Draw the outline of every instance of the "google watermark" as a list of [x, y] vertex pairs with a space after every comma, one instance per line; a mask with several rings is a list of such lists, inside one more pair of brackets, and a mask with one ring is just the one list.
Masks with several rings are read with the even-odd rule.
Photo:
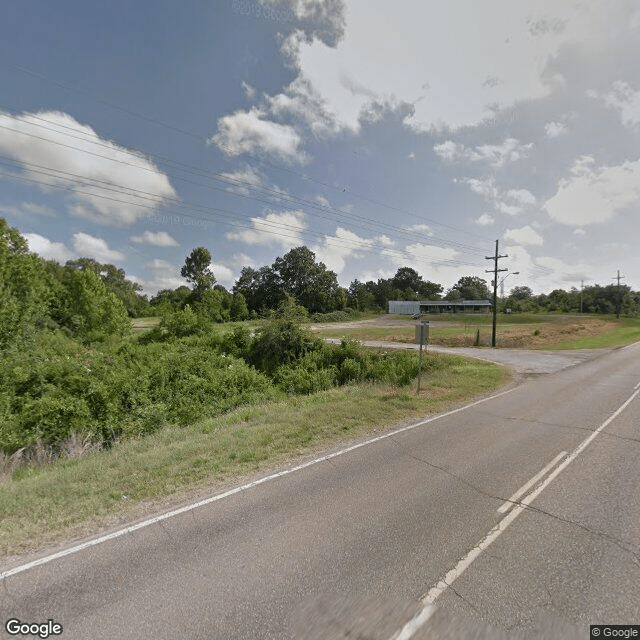
[[12, 636], [34, 636], [45, 639], [51, 637], [63, 634], [63, 629], [62, 624], [55, 622], [52, 618], [43, 623], [37, 623], [23, 622], [16, 618], [10, 618], [5, 624], [5, 630]]

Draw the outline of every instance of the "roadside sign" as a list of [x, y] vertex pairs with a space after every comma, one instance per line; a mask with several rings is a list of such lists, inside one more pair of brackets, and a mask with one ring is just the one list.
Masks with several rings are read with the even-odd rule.
[[415, 342], [419, 344], [428, 344], [429, 338], [429, 321], [424, 321], [419, 324], [415, 324]]

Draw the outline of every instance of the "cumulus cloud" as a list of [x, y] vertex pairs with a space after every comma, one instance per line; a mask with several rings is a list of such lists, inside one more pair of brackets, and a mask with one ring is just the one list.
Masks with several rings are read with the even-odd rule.
[[546, 137], [551, 139], [556, 138], [562, 135], [567, 133], [567, 127], [564, 123], [551, 121], [553, 122], [548, 122], [545, 126], [545, 133]]
[[[490, 103], [504, 107], [549, 95], [552, 87], [544, 74], [545, 64], [568, 41], [593, 39], [594, 32], [607, 32], [599, 17], [598, 4], [538, 1], [532, 11], [531, 3], [487, 0], [479, 11], [476, 0], [452, 0], [440, 3], [418, 3], [402, 0], [390, 11], [386, 0], [350, 0], [345, 7], [345, 31], [338, 43], [300, 33], [287, 39], [286, 51], [292, 65], [323, 99], [326, 111], [334, 114], [337, 124], [358, 131], [361, 115], [371, 104], [392, 96], [397, 104], [410, 103], [416, 108], [405, 120], [408, 125], [423, 131], [433, 128], [455, 128], [476, 124], [492, 114]], [[403, 35], [388, 47], [390, 33]], [[459, 42], [465, 42], [466, 55], [460, 55]], [[456, 37], [450, 37], [454, 25]]]
[[104, 239], [95, 237], [85, 233], [80, 232], [73, 234], [73, 240], [74, 248], [77, 254], [82, 257], [88, 257], [93, 258], [99, 262], [110, 263], [121, 261], [125, 259], [125, 255], [120, 252], [109, 248], [107, 243]]
[[234, 271], [224, 264], [211, 261], [210, 267], [216, 279], [217, 283], [228, 289], [232, 287], [236, 279]]
[[300, 136], [292, 126], [277, 123], [265, 118], [267, 114], [254, 106], [250, 111], [238, 110], [232, 114], [218, 118], [218, 132], [208, 140], [216, 145], [228, 156], [238, 156], [242, 154], [273, 155], [285, 161], [301, 163], [305, 161], [305, 153], [300, 149], [301, 141]]
[[475, 223], [481, 226], [490, 226], [494, 224], [495, 218], [491, 215], [487, 213], [484, 213], [475, 220]]
[[226, 234], [227, 239], [240, 241], [250, 245], [265, 245], [269, 246], [280, 245], [284, 248], [289, 248], [303, 245], [303, 232], [307, 226], [305, 213], [299, 210], [278, 212], [268, 210], [265, 216], [251, 218], [252, 228]]
[[175, 265], [161, 259], [153, 259], [144, 265], [151, 271], [151, 277], [140, 282], [146, 294], [155, 295], [159, 290], [168, 289], [174, 289], [188, 284], [179, 274], [179, 268]]
[[495, 178], [489, 177], [487, 178], [463, 178], [460, 181], [468, 185], [471, 190], [479, 195], [483, 196], [485, 200], [493, 205], [496, 211], [511, 216], [522, 214], [526, 209], [536, 205], [537, 201], [534, 195], [526, 189], [504, 189], [496, 185]]
[[621, 119], [624, 125], [628, 127], [632, 127], [640, 123], [640, 91], [634, 90], [628, 82], [622, 81], [617, 81], [612, 84], [610, 91], [603, 96], [604, 102], [609, 106], [617, 110], [620, 114]]
[[595, 168], [595, 159], [591, 156], [582, 156], [575, 161], [571, 171], [572, 177], [561, 179], [556, 194], [544, 203], [544, 207], [553, 220], [562, 224], [579, 227], [605, 222], [637, 203], [640, 196], [640, 160], [628, 161], [616, 166]]
[[498, 145], [480, 145], [472, 148], [450, 140], [444, 142], [433, 147], [435, 153], [446, 161], [451, 162], [465, 161], [470, 162], [486, 162], [493, 168], [502, 168], [508, 163], [514, 162], [527, 157], [533, 147], [533, 143], [522, 144], [516, 138], [507, 138], [504, 142]]
[[60, 263], [63, 263], [72, 258], [72, 254], [66, 246], [62, 243], [53, 242], [46, 238], [38, 234], [32, 233], [25, 233], [24, 236], [27, 241], [28, 245], [30, 251], [37, 254], [41, 257], [48, 260], [54, 260]]
[[343, 271], [348, 258], [358, 258], [362, 257], [364, 251], [370, 250], [374, 244], [374, 240], [370, 239], [365, 239], [350, 231], [339, 226], [333, 236], [325, 235], [321, 244], [312, 248], [318, 259], [325, 263], [328, 268], [339, 274]]
[[264, 178], [257, 170], [247, 164], [244, 169], [233, 172], [224, 172], [220, 174], [220, 178], [229, 185], [226, 190], [244, 195], [248, 195], [251, 188], [261, 187], [264, 183]]
[[511, 229], [507, 229], [502, 237], [507, 241], [511, 241], [521, 245], [540, 246], [543, 244], [543, 239], [529, 224], [521, 228]]
[[[54, 186], [71, 190], [73, 203], [70, 208], [73, 214], [104, 224], [127, 225], [148, 214], [168, 199], [175, 198], [176, 194], [166, 175], [141, 153], [127, 149], [101, 137], [89, 126], [81, 124], [68, 114], [55, 111], [43, 111], [33, 114], [27, 112], [16, 116], [0, 111], [0, 152], [14, 160], [20, 167], [25, 176], [39, 183], [43, 189]], [[50, 168], [42, 174], [42, 167]], [[70, 135], [74, 136], [70, 143]]]
[[153, 232], [146, 230], [142, 235], [132, 236], [131, 240], [136, 243], [162, 247], [179, 246], [178, 242], [174, 239], [166, 232]]

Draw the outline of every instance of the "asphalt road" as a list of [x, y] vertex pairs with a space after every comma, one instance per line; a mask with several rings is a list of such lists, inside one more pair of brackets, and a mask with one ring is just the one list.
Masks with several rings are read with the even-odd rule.
[[640, 387], [640, 343], [529, 379], [513, 389], [412, 428], [378, 437], [375, 441], [278, 476], [152, 524], [24, 570], [19, 561], [0, 568], [0, 617], [24, 622], [62, 624], [62, 638], [319, 638], [589, 638], [588, 624], [640, 624]]

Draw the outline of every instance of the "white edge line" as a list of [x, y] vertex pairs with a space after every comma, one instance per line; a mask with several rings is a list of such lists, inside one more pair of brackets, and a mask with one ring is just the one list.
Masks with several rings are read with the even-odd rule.
[[502, 505], [496, 510], [500, 513], [503, 513], [509, 510], [513, 506], [514, 506], [517, 499], [524, 494], [537, 482], [563, 457], [568, 454], [565, 450], [559, 454], [537, 474], [517, 491]]
[[418, 629], [432, 616], [436, 609], [431, 605], [427, 605], [421, 609], [421, 611], [413, 617], [410, 621], [406, 623], [402, 629], [393, 636], [390, 640], [409, 640]]
[[[409, 640], [422, 624], [432, 615], [434, 601], [456, 581], [484, 550], [490, 546], [527, 507], [590, 443], [609, 424], [640, 394], [639, 388], [606, 420], [589, 436], [558, 466], [551, 473], [540, 485], [529, 494], [489, 532], [481, 542], [477, 545], [463, 558], [435, 585], [428, 592], [422, 600], [424, 608], [404, 627], [402, 631], [415, 621], [409, 634], [401, 636], [394, 636], [389, 640]], [[426, 616], [422, 623], [417, 623], [423, 614]]]
[[505, 391], [473, 402], [469, 404], [398, 429], [299, 465], [270, 475], [203, 500], [143, 521], [111, 533], [16, 567], [0, 574], [0, 581], [17, 574], [119, 537], [151, 525], [223, 499], [237, 493], [248, 490], [253, 487], [345, 454], [357, 449], [414, 429], [432, 422], [455, 414], [512, 392], [519, 387], [514, 387]]

